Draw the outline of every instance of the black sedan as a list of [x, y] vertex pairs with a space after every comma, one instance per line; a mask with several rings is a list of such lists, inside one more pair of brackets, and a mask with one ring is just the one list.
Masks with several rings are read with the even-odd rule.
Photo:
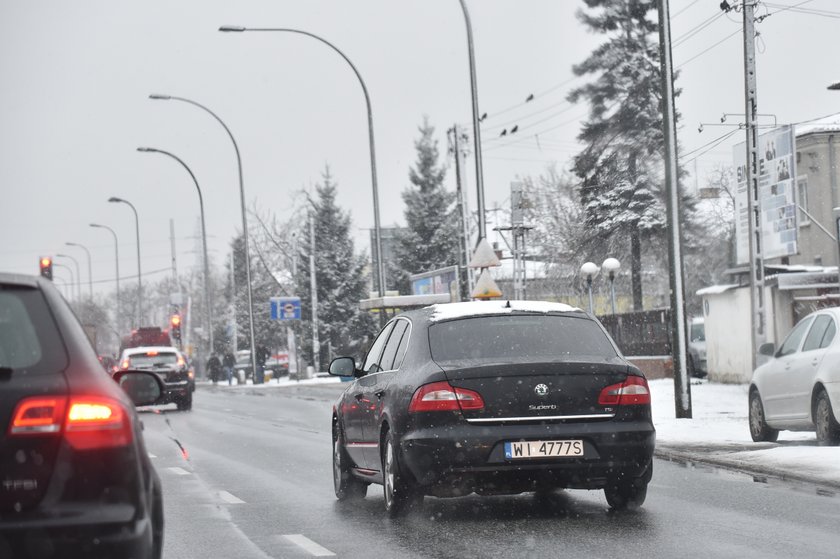
[[599, 322], [590, 315], [564, 304], [522, 301], [489, 301], [437, 305], [399, 315], [388, 323], [374, 341], [360, 370], [349, 356], [336, 359], [330, 365], [331, 375], [356, 377], [334, 405], [332, 423], [335, 494], [339, 500], [365, 497], [369, 483], [383, 484], [386, 510], [392, 517], [422, 501], [424, 495], [452, 497], [474, 493], [482, 495], [546, 492], [559, 488], [602, 489], [610, 506], [619, 510], [642, 505], [651, 476], [655, 436], [647, 382], [638, 368], [626, 361]]
[[163, 510], [161, 485], [145, 449], [141, 426], [133, 405], [157, 403], [164, 389], [159, 379], [149, 372], [121, 371], [112, 377], [104, 371], [81, 325], [57, 290], [46, 279], [0, 273], [0, 488], [0, 558], [28, 558], [103, 557], [160, 558], [163, 539]]

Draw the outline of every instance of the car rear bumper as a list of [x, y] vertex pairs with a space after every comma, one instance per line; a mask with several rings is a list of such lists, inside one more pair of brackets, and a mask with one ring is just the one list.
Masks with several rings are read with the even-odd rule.
[[133, 519], [135, 508], [127, 505], [91, 505], [88, 510], [75, 509], [64, 511], [51, 508], [49, 515], [29, 515], [24, 519], [0, 519], [0, 556], [20, 558], [37, 557], [82, 557], [86, 558], [151, 557], [153, 542], [152, 524], [150, 518]]
[[[655, 444], [655, 431], [652, 423], [645, 421], [621, 422], [607, 421], [583, 424], [507, 425], [479, 426], [462, 424], [413, 431], [402, 437], [401, 450], [402, 461], [418, 484], [434, 494], [463, 494], [475, 491], [521, 492], [544, 486], [594, 489], [604, 487], [611, 480], [648, 476]], [[584, 457], [570, 457], [527, 459], [505, 459], [504, 442], [528, 440], [583, 440]]]
[[192, 391], [189, 381], [180, 381], [182, 382], [166, 383], [164, 384], [165, 392], [164, 390], [166, 402], [170, 402], [187, 397]]

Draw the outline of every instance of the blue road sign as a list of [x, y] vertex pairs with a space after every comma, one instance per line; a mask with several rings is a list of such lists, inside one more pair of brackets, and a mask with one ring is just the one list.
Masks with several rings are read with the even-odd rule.
[[301, 320], [301, 302], [299, 297], [272, 297], [270, 300], [270, 316], [272, 320]]

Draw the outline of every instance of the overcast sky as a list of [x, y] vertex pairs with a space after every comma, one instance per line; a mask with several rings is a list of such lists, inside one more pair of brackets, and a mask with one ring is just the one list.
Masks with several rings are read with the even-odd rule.
[[[150, 92], [187, 97], [210, 107], [229, 125], [241, 149], [247, 201], [284, 219], [291, 216], [296, 193], [317, 183], [327, 163], [339, 185], [338, 203], [351, 211], [359, 249], [364, 249], [373, 218], [366, 111], [361, 89], [349, 66], [328, 47], [308, 37], [285, 33], [222, 34], [220, 24], [296, 28], [320, 35], [342, 49], [362, 74], [371, 95], [383, 226], [404, 223], [401, 195], [416, 155], [413, 144], [424, 114], [436, 128], [442, 155], [446, 153], [446, 129], [457, 123], [469, 126], [471, 111], [465, 26], [458, 0], [412, 0], [130, 1], [0, 0], [0, 270], [37, 274], [37, 257], [62, 252], [77, 256], [87, 282], [85, 252], [63, 244], [74, 241], [90, 248], [96, 290], [113, 289], [113, 241], [108, 232], [88, 227], [92, 221], [113, 227], [119, 237], [121, 276], [136, 274], [134, 218], [128, 206], [106, 202], [111, 195], [131, 200], [139, 212], [143, 271], [154, 282], [170, 264], [169, 220], [174, 218], [179, 268], [197, 265], [198, 199], [189, 176], [176, 162], [162, 155], [136, 153], [136, 146], [149, 146], [174, 152], [192, 168], [204, 192], [211, 257], [221, 264], [241, 223], [235, 154], [225, 132], [209, 115], [184, 103], [148, 100]], [[476, 48], [479, 110], [489, 115], [482, 131], [487, 208], [509, 205], [510, 182], [519, 176], [538, 175], [553, 161], [563, 168], [578, 149], [575, 138], [588, 107], [564, 102], [569, 88], [583, 81], [575, 80], [570, 67], [584, 59], [602, 38], [587, 33], [573, 14], [585, 4], [577, 0], [469, 0]], [[835, 64], [840, 8], [835, 0], [780, 0], [762, 3], [758, 58], [759, 112], [774, 114], [779, 123], [797, 122], [840, 111], [840, 93], [825, 90], [840, 75]], [[671, 0], [674, 63], [680, 70], [681, 151], [689, 154], [732, 129], [708, 126], [699, 134], [698, 123], [719, 123], [722, 113], [743, 113], [743, 58], [740, 14], [722, 15], [718, 0]], [[718, 162], [731, 164], [731, 145], [744, 140], [741, 131], [697, 159], [698, 181]], [[467, 160], [469, 206], [475, 210], [474, 162]], [[500, 130], [519, 124], [517, 135], [499, 139]], [[781, 9], [782, 4], [822, 12], [818, 14]], [[454, 171], [450, 168], [446, 180], [454, 189]], [[683, 160], [694, 171], [690, 155]]]

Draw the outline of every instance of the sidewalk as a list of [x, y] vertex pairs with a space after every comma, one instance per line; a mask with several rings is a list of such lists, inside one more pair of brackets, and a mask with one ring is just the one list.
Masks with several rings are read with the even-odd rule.
[[814, 483], [840, 490], [840, 447], [818, 447], [814, 432], [780, 431], [778, 443], [753, 443], [749, 433], [747, 411], [747, 385], [729, 385], [693, 380], [691, 388], [693, 419], [675, 419], [673, 379], [650, 380], [654, 421], [657, 432], [656, 455], [661, 458], [709, 464], [759, 475], [764, 475], [786, 480]]

